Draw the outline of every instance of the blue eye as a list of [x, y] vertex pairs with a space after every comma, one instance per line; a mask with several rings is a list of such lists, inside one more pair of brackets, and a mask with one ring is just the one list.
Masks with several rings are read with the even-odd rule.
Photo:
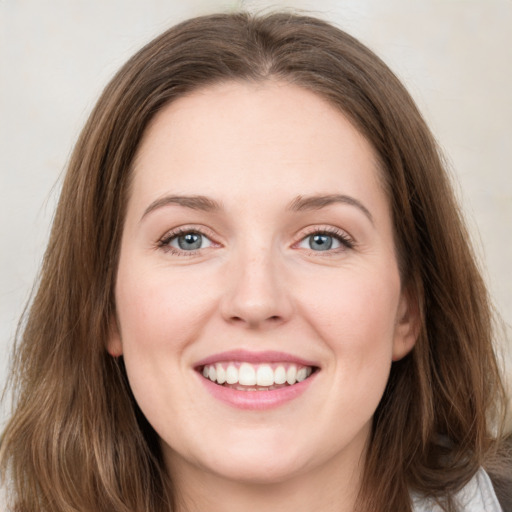
[[352, 248], [354, 245], [350, 238], [343, 233], [332, 233], [318, 231], [307, 236], [300, 241], [298, 245], [299, 248], [311, 250], [317, 252], [336, 251], [345, 248]]
[[334, 245], [338, 244], [339, 247], [340, 243], [331, 236], [326, 234], [314, 234], [316, 235], [311, 235], [307, 238], [309, 247], [310, 249], [318, 251], [324, 251], [332, 249]]
[[167, 246], [182, 251], [193, 251], [206, 248], [212, 246], [212, 241], [203, 234], [193, 231], [189, 231], [177, 234], [172, 234], [167, 239], [162, 241], [162, 245]]

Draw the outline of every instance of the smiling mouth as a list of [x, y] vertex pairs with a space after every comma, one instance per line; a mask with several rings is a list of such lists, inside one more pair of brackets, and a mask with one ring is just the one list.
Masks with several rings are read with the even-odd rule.
[[292, 386], [309, 378], [319, 368], [312, 366], [305, 366], [293, 363], [272, 363], [254, 364], [246, 362], [237, 362], [220, 362], [213, 364], [207, 364], [197, 368], [203, 377], [218, 385], [241, 391], [269, 391]]

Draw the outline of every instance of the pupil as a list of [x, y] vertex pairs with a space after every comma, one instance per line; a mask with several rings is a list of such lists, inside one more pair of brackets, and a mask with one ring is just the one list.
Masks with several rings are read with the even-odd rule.
[[322, 251], [329, 250], [332, 246], [333, 241], [331, 236], [323, 234], [317, 234], [310, 237], [310, 245], [311, 249]]
[[189, 233], [182, 236], [178, 237], [178, 244], [181, 249], [186, 250], [192, 250], [201, 248], [202, 239], [201, 235], [196, 233]]

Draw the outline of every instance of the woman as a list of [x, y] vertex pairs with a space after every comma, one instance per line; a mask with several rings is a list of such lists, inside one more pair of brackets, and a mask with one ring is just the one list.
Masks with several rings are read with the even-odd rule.
[[441, 510], [500, 510], [485, 469], [498, 450], [505, 400], [491, 341], [491, 314], [487, 295], [434, 141], [409, 95], [387, 67], [359, 42], [323, 21], [286, 14], [256, 17], [241, 13], [192, 19], [162, 34], [132, 58], [106, 88], [77, 143], [64, 184], [37, 292], [16, 350], [14, 385], [19, 393], [15, 412], [3, 435], [1, 461], [12, 487], [13, 510], [175, 511], [272, 509], [358, 511], [432, 510], [437, 502]]

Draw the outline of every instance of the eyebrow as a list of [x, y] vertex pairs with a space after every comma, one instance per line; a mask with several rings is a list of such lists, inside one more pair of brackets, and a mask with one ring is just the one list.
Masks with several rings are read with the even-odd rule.
[[[297, 212], [322, 209], [333, 204], [344, 204], [356, 207], [374, 224], [374, 220], [372, 215], [368, 209], [358, 200], [350, 196], [338, 194], [333, 194], [329, 195], [323, 195], [299, 196], [289, 203], [287, 209], [293, 211]], [[221, 211], [222, 207], [220, 203], [206, 196], [200, 195], [170, 195], [158, 199], [154, 201], [147, 207], [142, 216], [141, 220], [154, 210], [170, 205], [177, 205], [196, 210], [207, 212], [214, 212]]]
[[288, 209], [297, 212], [301, 211], [316, 210], [324, 208], [333, 204], [344, 204], [356, 207], [369, 219], [372, 224], [374, 224], [374, 220], [370, 211], [358, 200], [350, 196], [338, 194], [334, 194], [330, 195], [299, 196], [289, 204]]
[[189, 195], [185, 196], [179, 195], [170, 195], [157, 199], [148, 206], [142, 215], [141, 220], [154, 210], [170, 205], [177, 205], [196, 210], [208, 212], [218, 211], [221, 210], [221, 204], [214, 200], [205, 196], [199, 195]]

